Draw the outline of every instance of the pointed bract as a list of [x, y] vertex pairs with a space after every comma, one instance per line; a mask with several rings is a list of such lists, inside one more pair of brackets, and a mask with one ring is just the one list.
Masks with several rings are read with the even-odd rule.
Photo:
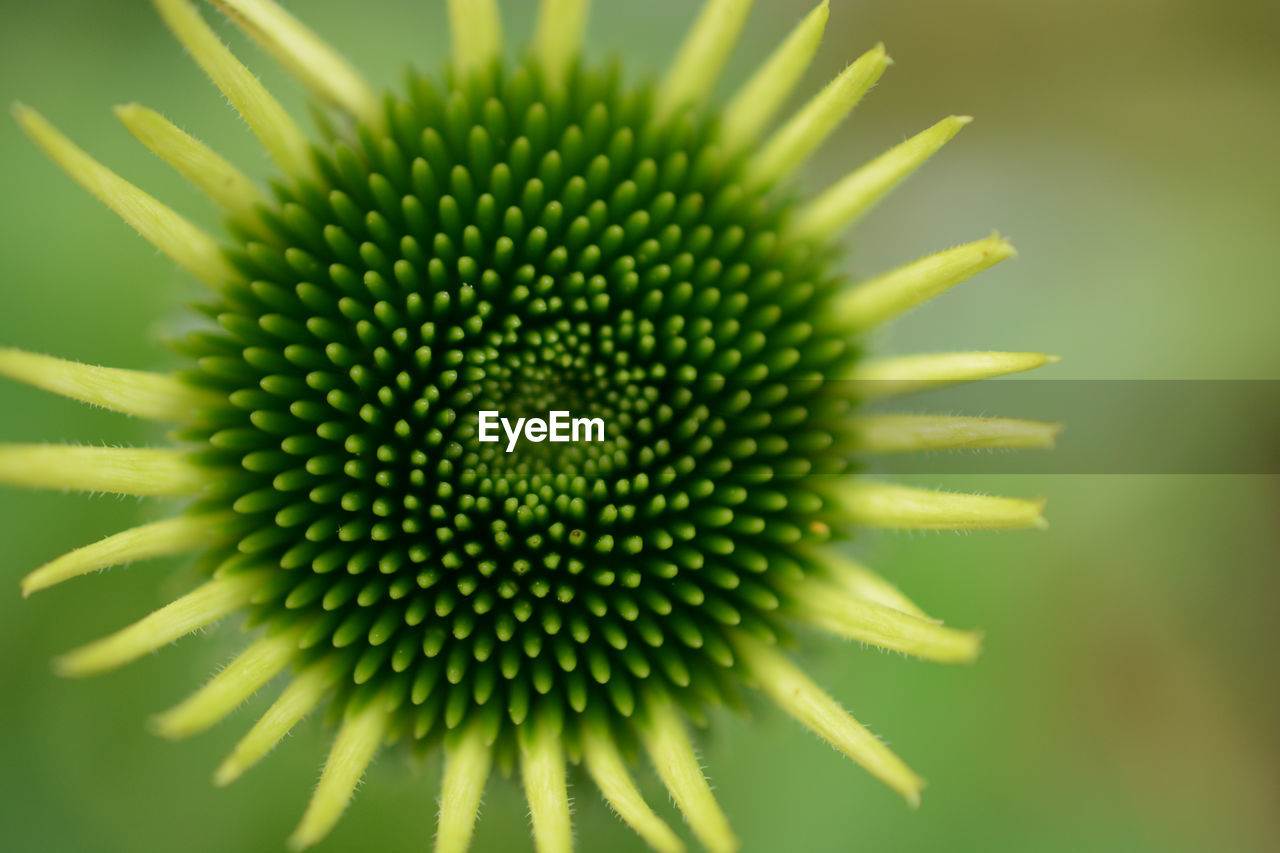
[[853, 109], [891, 63], [881, 43], [850, 65], [768, 139], [750, 159], [745, 167], [744, 180], [755, 187], [768, 186], [789, 175], [802, 165]]
[[941, 387], [1019, 373], [1057, 362], [1059, 357], [1033, 352], [963, 352], [918, 355], [886, 358], [864, 362], [855, 367], [847, 378], [854, 383], [853, 390], [860, 398], [871, 400], [919, 392]]
[[78, 147], [39, 114], [24, 105], [16, 104], [13, 109], [16, 119], [30, 138], [75, 181], [132, 227], [150, 243], [189, 273], [215, 288], [241, 278], [227, 260], [216, 240], [169, 208], [101, 164]]
[[935, 530], [1004, 530], [1026, 528], [1044, 528], [1048, 525], [1043, 515], [1044, 501], [938, 491], [870, 481], [858, 481], [829, 485], [830, 495], [843, 514], [858, 525], [896, 529]]
[[296, 654], [301, 631], [294, 629], [258, 639], [233, 660], [197, 692], [173, 708], [153, 718], [152, 727], [157, 734], [172, 739], [186, 737], [206, 730], [223, 719], [289, 665]]
[[215, 771], [214, 784], [221, 787], [231, 783], [265, 756], [291, 729], [314, 709], [331, 689], [333, 679], [327, 665], [320, 663], [311, 666], [296, 677], [244, 737], [237, 743], [232, 752]]
[[533, 39], [533, 52], [547, 82], [556, 87], [562, 86], [573, 64], [579, 55], [586, 29], [590, 0], [542, 0]]
[[486, 742], [482, 728], [474, 724], [445, 749], [445, 768], [440, 803], [439, 823], [435, 849], [436, 853], [465, 853], [469, 849], [485, 785], [488, 778], [492, 761], [492, 749]]
[[211, 0], [214, 4], [264, 47], [284, 66], [321, 99], [346, 111], [358, 119], [375, 123], [379, 118], [379, 99], [371, 87], [345, 58], [289, 13], [271, 0]]
[[190, 136], [157, 112], [137, 104], [116, 106], [115, 113], [131, 134], [232, 216], [246, 223], [254, 223], [258, 220], [257, 208], [268, 203], [266, 198], [249, 178], [227, 161], [202, 143]]
[[182, 451], [167, 449], [145, 449], [34, 444], [0, 444], [0, 483], [37, 488], [61, 489], [143, 496], [177, 496], [197, 494], [205, 488], [210, 476], [207, 470], [191, 462]]
[[721, 118], [721, 137], [726, 148], [731, 151], [743, 150], [756, 141], [799, 82], [820, 45], [829, 15], [829, 0], [824, 0], [801, 21], [786, 39], [739, 90], [726, 107]]
[[893, 453], [938, 450], [1051, 448], [1062, 429], [1062, 424], [1019, 419], [987, 418], [943, 415], [875, 414], [861, 416], [855, 420], [858, 447], [863, 451], [873, 453]]
[[564, 754], [557, 733], [545, 722], [534, 723], [534, 731], [521, 740], [521, 768], [525, 791], [530, 809], [536, 853], [570, 853], [573, 847], [570, 804], [568, 797]]
[[0, 375], [76, 400], [127, 414], [161, 421], [188, 422], [196, 420], [202, 410], [218, 402], [217, 396], [192, 387], [172, 376], [125, 369], [101, 367], [11, 348], [0, 348]]
[[740, 844], [706, 780], [683, 723], [678, 716], [673, 703], [666, 696], [656, 696], [647, 705], [648, 723], [642, 729], [641, 738], [655, 768], [697, 838], [710, 853], [733, 853], [739, 849]]
[[845, 555], [828, 549], [804, 549], [804, 553], [821, 573], [825, 581], [862, 600], [885, 607], [889, 607], [921, 619], [930, 619], [923, 610], [905, 596], [891, 583], [867, 567]]
[[464, 77], [485, 71], [500, 57], [502, 48], [502, 33], [501, 22], [496, 0], [448, 0], [448, 7], [455, 72]]
[[130, 529], [70, 552], [38, 568], [22, 579], [21, 586], [24, 597], [72, 578], [113, 566], [151, 558], [189, 552], [205, 547], [217, 541], [219, 528], [230, 517], [225, 515], [184, 515]]
[[659, 119], [667, 118], [680, 108], [700, 105], [709, 95], [719, 78], [737, 40], [752, 6], [752, 0], [705, 0], [704, 5], [667, 72], [655, 98], [655, 112]]
[[322, 772], [320, 780], [299, 824], [288, 840], [289, 848], [296, 851], [307, 849], [326, 837], [345, 811], [365, 771], [373, 759], [384, 737], [388, 721], [384, 703], [370, 700], [364, 708], [356, 711], [349, 711], [337, 734]]
[[906, 614], [897, 609], [859, 599], [830, 584], [808, 580], [791, 585], [788, 589], [792, 604], [800, 618], [842, 637], [929, 660], [944, 663], [969, 662], [976, 658], [980, 650], [981, 636], [975, 632], [950, 629], [929, 620]]
[[924, 782], [894, 753], [820, 688], [778, 650], [736, 631], [733, 636], [735, 647], [765, 692], [785, 711], [816, 734], [856, 762], [878, 779], [903, 796], [913, 807], [918, 805]]
[[685, 845], [668, 825], [659, 818], [648, 805], [633, 781], [610, 733], [597, 727], [585, 726], [583, 732], [583, 756], [589, 773], [606, 800], [622, 819], [658, 853], [683, 853]]
[[790, 232], [798, 238], [820, 240], [827, 239], [842, 229], [853, 225], [880, 200], [918, 168], [973, 119], [968, 116], [951, 116], [888, 151], [869, 163], [857, 169], [800, 209], [790, 226]]
[[309, 142], [299, 127], [255, 76], [231, 53], [188, 0], [152, 0], [168, 27], [239, 113], [270, 155], [285, 172], [295, 176], [309, 176], [315, 173]]
[[864, 330], [885, 322], [935, 297], [958, 284], [1015, 255], [1012, 245], [998, 235], [934, 254], [862, 283], [836, 297], [833, 302], [832, 313], [849, 322], [857, 329]]
[[58, 659], [55, 666], [59, 674], [72, 677], [92, 675], [121, 666], [158, 649], [185, 635], [211, 624], [248, 604], [253, 594], [263, 581], [262, 573], [245, 573], [207, 582], [193, 591], [116, 633], [67, 653]]

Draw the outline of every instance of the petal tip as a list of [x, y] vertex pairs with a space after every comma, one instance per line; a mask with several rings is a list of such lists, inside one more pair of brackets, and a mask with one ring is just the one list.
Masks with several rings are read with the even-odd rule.
[[81, 654], [76, 651], [71, 651], [55, 657], [52, 661], [52, 668], [55, 675], [65, 678], [81, 678], [95, 674], [98, 670], [85, 662]]
[[187, 733], [182, 730], [173, 716], [168, 711], [151, 716], [147, 721], [146, 726], [149, 733], [167, 740], [174, 741], [181, 739]]
[[1010, 258], [1017, 257], [1019, 253], [1009, 238], [1004, 236], [997, 230], [991, 233], [985, 240], [980, 241], [975, 245], [980, 246], [984, 257], [995, 257], [993, 264]]
[[301, 853], [314, 845], [319, 840], [310, 837], [309, 835], [296, 832], [285, 841], [286, 849], [295, 853]]
[[1026, 501], [1029, 509], [1029, 527], [1039, 530], [1047, 530], [1049, 527], [1049, 523], [1045, 514], [1045, 509], [1047, 505], [1047, 498], [1035, 498]]
[[42, 126], [47, 122], [41, 113], [24, 103], [16, 100], [11, 103], [10, 110], [11, 115], [27, 136], [37, 141], [48, 134]]
[[968, 641], [965, 647], [961, 649], [957, 657], [957, 663], [972, 664], [981, 656], [985, 639], [985, 632], [978, 629], [963, 632], [964, 638]]
[[222, 788], [226, 787], [239, 778], [242, 771], [228, 759], [217, 767], [212, 776], [212, 783], [215, 787]]

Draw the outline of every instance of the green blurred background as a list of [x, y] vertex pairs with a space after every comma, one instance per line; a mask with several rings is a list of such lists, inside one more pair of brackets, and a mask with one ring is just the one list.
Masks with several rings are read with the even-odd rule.
[[[932, 850], [1280, 850], [1279, 484], [1273, 476], [1021, 476], [924, 480], [930, 484], [1051, 497], [1048, 533], [869, 536], [861, 552], [935, 615], [988, 631], [985, 654], [975, 666], [949, 669], [831, 642], [808, 643], [804, 658], [817, 677], [931, 781], [918, 813], [778, 713], [760, 707], [753, 721], [721, 716], [702, 742], [703, 759], [748, 851]], [[1023, 255], [912, 316], [883, 335], [883, 350], [1042, 349], [1065, 356], [1052, 378], [1280, 378], [1280, 279], [1275, 252], [1280, 225], [1280, 6], [1273, 0], [834, 0], [827, 39], [807, 82], [811, 92], [862, 50], [883, 39], [898, 63], [804, 175], [816, 187], [949, 112], [972, 112], [979, 120], [853, 235], [855, 272], [869, 272], [1002, 228]], [[151, 563], [92, 577], [21, 602], [16, 579], [52, 556], [163, 512], [134, 500], [0, 491], [4, 584], [0, 610], [0, 848], [27, 851], [280, 851], [315, 781], [328, 734], [313, 719], [237, 786], [217, 791], [207, 781], [215, 764], [264, 705], [261, 697], [211, 734], [174, 746], [145, 733], [144, 718], [182, 698], [230, 655], [237, 637], [227, 626], [88, 684], [53, 678], [50, 657], [135, 618], [183, 589], [176, 564]], [[159, 337], [178, 323], [190, 285], [156, 253], [49, 165], [9, 122], [0, 127], [0, 342], [100, 363], [147, 368], [170, 363]], [[109, 106], [135, 99], [157, 108], [258, 175], [269, 171], [253, 140], [140, 0], [9, 2], [0, 5], [0, 99], [30, 102], [109, 164], [208, 227], [217, 223], [208, 205], [115, 125]], [[443, 0], [294, 0], [289, 5], [382, 84], [394, 81], [404, 61], [435, 69], [448, 48]], [[382, 756], [348, 815], [322, 850], [423, 851], [432, 837], [439, 763], [418, 768], [393, 751]], [[8, 384], [0, 385], [0, 440], [144, 443], [162, 440], [151, 427]], [[695, 10], [689, 0], [596, 1], [590, 54], [624, 51], [644, 73], [660, 70]], [[477, 851], [531, 850], [518, 784], [491, 782], [477, 838]], [[726, 79], [739, 79], [808, 7], [797, 0], [760, 0]], [[574, 818], [582, 851], [643, 849], [582, 784]], [[302, 110], [300, 91], [259, 51], [220, 23], [228, 38], [289, 106]], [[533, 2], [504, 2], [511, 41], [530, 31]], [[666, 799], [648, 774], [643, 780], [652, 803]]]

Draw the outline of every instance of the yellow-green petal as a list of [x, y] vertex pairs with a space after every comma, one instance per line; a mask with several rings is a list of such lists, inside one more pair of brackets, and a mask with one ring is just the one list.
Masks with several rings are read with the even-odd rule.
[[379, 100], [373, 89], [345, 58], [287, 11], [271, 0], [211, 0], [214, 4], [264, 47], [286, 68], [320, 98], [345, 110], [361, 120], [376, 121], [379, 116]]
[[385, 735], [388, 719], [384, 703], [371, 700], [363, 709], [348, 713], [337, 734], [322, 772], [320, 780], [299, 824], [288, 840], [289, 848], [296, 851], [309, 848], [327, 836], [345, 811], [365, 771], [373, 759]]
[[766, 140], [760, 150], [751, 156], [743, 178], [753, 186], [765, 186], [775, 183], [800, 167], [845, 118], [876, 82], [891, 63], [883, 44], [879, 44], [850, 65], [771, 136]]
[[120, 631], [67, 653], [56, 660], [56, 669], [61, 675], [78, 677], [95, 674], [124, 665], [164, 646], [183, 636], [213, 623], [247, 605], [262, 581], [262, 574], [250, 573], [212, 580]]
[[853, 225], [880, 200], [926, 161], [973, 119], [968, 116], [950, 116], [852, 172], [798, 211], [790, 229], [794, 236], [807, 239], [827, 239], [842, 229]]
[[829, 0], [823, 0], [794, 29], [784, 41], [741, 88], [725, 108], [721, 121], [721, 138], [727, 149], [734, 151], [742, 150], [757, 140], [799, 82], [820, 46], [829, 14]]
[[1046, 501], [938, 491], [858, 479], [831, 486], [829, 491], [842, 513], [857, 525], [895, 529], [936, 530], [1001, 530], [1048, 527], [1043, 512]]
[[484, 788], [489, 775], [492, 758], [492, 749], [485, 741], [484, 733], [480, 725], [472, 725], [452, 743], [447, 743], [445, 749], [445, 766], [440, 804], [439, 825], [435, 849], [436, 853], [465, 853], [469, 849]]
[[216, 396], [192, 387], [172, 376], [141, 371], [96, 366], [12, 348], [0, 348], [0, 375], [65, 397], [126, 414], [162, 421], [189, 422], [196, 420], [202, 410], [218, 401]]
[[12, 108], [17, 121], [32, 140], [75, 181], [137, 231], [145, 239], [189, 273], [215, 288], [241, 277], [227, 260], [215, 239], [157, 200], [100, 163], [77, 146], [38, 113], [21, 103]]
[[822, 690], [776, 648], [737, 632], [733, 636], [735, 647], [765, 693], [787, 713], [901, 795], [914, 807], [918, 806], [924, 783], [897, 755], [843, 709], [840, 704]]
[[1011, 449], [1051, 448], [1063, 428], [1062, 424], [1030, 420], [938, 415], [889, 414], [869, 414], [858, 417], [854, 422], [857, 444], [862, 451], [873, 453], [890, 453], [944, 450]]
[[197, 494], [207, 486], [210, 476], [207, 470], [190, 461], [184, 452], [168, 449], [146, 449], [35, 444], [0, 444], [0, 483], [46, 489], [65, 489], [142, 496], [180, 496]]
[[109, 567], [157, 557], [189, 552], [205, 547], [216, 541], [220, 527], [230, 516], [219, 514], [185, 515], [141, 526], [112, 535], [59, 557], [33, 571], [22, 579], [21, 586], [24, 597], [67, 580]]
[[647, 704], [648, 722], [641, 733], [641, 738], [655, 768], [697, 838], [710, 853], [733, 853], [741, 847], [725, 814], [713, 795], [683, 724], [669, 699], [658, 695]]

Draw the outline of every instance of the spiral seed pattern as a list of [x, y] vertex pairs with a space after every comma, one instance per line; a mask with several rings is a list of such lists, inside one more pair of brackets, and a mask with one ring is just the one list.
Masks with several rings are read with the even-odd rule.
[[[782, 202], [741, 182], [741, 161], [721, 155], [712, 125], [686, 112], [662, 124], [653, 117], [649, 90], [624, 88], [613, 71], [577, 71], [564, 88], [544, 89], [535, 70], [521, 67], [439, 85], [417, 75], [385, 103], [384, 127], [360, 126], [357, 143], [315, 149], [315, 178], [276, 187], [277, 204], [233, 225], [243, 244], [231, 258], [245, 278], [204, 308], [219, 329], [190, 335], [181, 347], [196, 362], [183, 378], [219, 392], [229, 402], [184, 436], [212, 447], [200, 459], [220, 472], [215, 493], [197, 508], [234, 510], [235, 546], [216, 555], [222, 572], [272, 569], [254, 604], [254, 619], [298, 634], [301, 656], [327, 659], [344, 676], [339, 695], [350, 701], [387, 691], [402, 735], [425, 739], [478, 717], [495, 739], [539, 711], [570, 719], [591, 709], [624, 728], [645, 691], [667, 691], [697, 719], [709, 702], [733, 701], [738, 677], [727, 629], [777, 636], [778, 582], [804, 571], [793, 546], [829, 537], [822, 502], [803, 475], [840, 472], [844, 401], [814, 380], [855, 358], [850, 332], [823, 316], [823, 298], [835, 288], [826, 249], [785, 239]], [[479, 443], [478, 411], [494, 408], [507, 417], [539, 416], [554, 408], [605, 421], [603, 443]]]

